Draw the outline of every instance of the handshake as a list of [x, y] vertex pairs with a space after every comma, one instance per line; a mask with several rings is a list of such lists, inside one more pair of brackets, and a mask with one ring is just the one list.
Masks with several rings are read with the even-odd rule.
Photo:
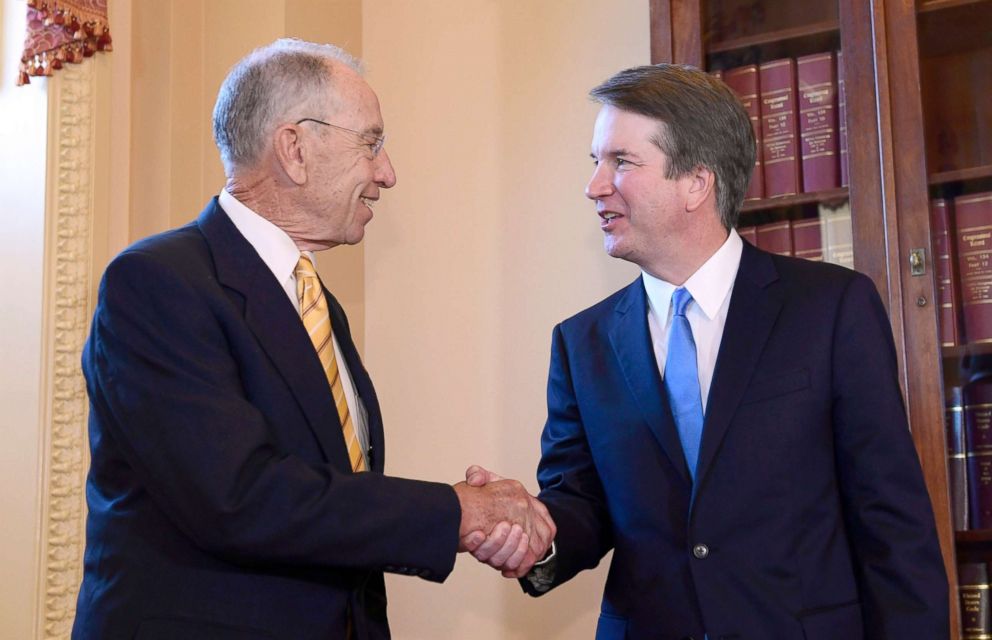
[[520, 578], [526, 575], [536, 563], [544, 558], [556, 535], [556, 527], [546, 507], [538, 500], [529, 494], [520, 482], [503, 478], [474, 464], [466, 470], [466, 481], [453, 485], [461, 506], [462, 515], [459, 533], [459, 552], [468, 551], [478, 560], [500, 570], [503, 576], [509, 578]]

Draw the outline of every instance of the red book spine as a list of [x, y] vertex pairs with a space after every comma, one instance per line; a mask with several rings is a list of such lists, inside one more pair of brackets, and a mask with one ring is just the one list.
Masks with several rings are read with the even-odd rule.
[[759, 82], [761, 99], [760, 106], [763, 139], [762, 152], [765, 198], [799, 193], [801, 185], [797, 127], [798, 114], [797, 109], [795, 63], [794, 59], [780, 59], [760, 65]]
[[957, 258], [960, 275], [961, 301], [965, 337], [968, 343], [992, 343], [992, 192], [955, 197], [954, 210], [957, 226]]
[[789, 256], [793, 255], [793, 250], [791, 228], [791, 222], [787, 220], [769, 223], [757, 226], [756, 230], [757, 240], [757, 247], [771, 253]]
[[749, 242], [753, 246], [757, 247], [757, 241], [756, 228], [753, 226], [749, 226], [745, 227], [740, 227], [737, 231], [741, 238]]
[[838, 106], [838, 118], [840, 169], [840, 184], [845, 187], [849, 185], [849, 172], [848, 135], [846, 111], [846, 91], [844, 77], [845, 77], [842, 51], [836, 51], [837, 66]]
[[968, 472], [970, 524], [973, 529], [983, 529], [992, 528], [992, 377], [983, 377], [971, 382], [963, 388], [963, 411]]
[[946, 386], [945, 417], [947, 441], [952, 518], [955, 531], [967, 530], [969, 525], [967, 466], [967, 447], [962, 390], [961, 386]]
[[800, 57], [796, 60], [799, 108], [799, 124], [802, 153], [802, 168], [803, 192], [811, 192], [833, 189], [840, 186], [839, 163], [838, 158], [837, 93], [836, 67], [834, 53], [828, 52]]
[[936, 295], [939, 306], [939, 335], [941, 346], [952, 347], [959, 344], [958, 318], [959, 294], [954, 275], [954, 260], [952, 248], [950, 219], [947, 200], [939, 198], [931, 201], [930, 211], [931, 215], [931, 232], [933, 243], [934, 268], [936, 277]]
[[762, 140], [761, 117], [759, 104], [760, 90], [758, 67], [754, 64], [728, 70], [724, 73], [723, 80], [734, 92], [740, 99], [751, 120], [757, 148], [756, 162], [746, 194], [745, 199], [760, 199], [764, 197], [764, 175], [761, 158], [763, 144]]
[[792, 222], [793, 248], [795, 257], [803, 258], [808, 260], [823, 261], [823, 250], [821, 222], [818, 218], [807, 220]]

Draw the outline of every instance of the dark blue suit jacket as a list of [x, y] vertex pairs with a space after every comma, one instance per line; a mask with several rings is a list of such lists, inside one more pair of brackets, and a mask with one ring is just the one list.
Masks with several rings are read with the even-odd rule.
[[708, 638], [712, 640], [937, 640], [948, 635], [948, 590], [929, 500], [910, 435], [898, 383], [895, 353], [887, 316], [870, 279], [840, 267], [769, 255], [745, 244], [708, 400], [694, 491], [651, 347], [646, 296], [641, 279], [560, 325], [554, 331], [548, 395], [549, 416], [542, 440], [543, 455], [538, 472], [541, 494], [558, 526], [555, 586], [597, 563], [609, 549], [614, 552], [602, 604], [597, 640]]
[[323, 370], [297, 312], [277, 280], [214, 200], [193, 224], [142, 241], [127, 249], [107, 267], [82, 364], [91, 401], [90, 434], [92, 461], [87, 483], [88, 517], [84, 575], [72, 638], [303, 639], [345, 638], [348, 623], [356, 640], [388, 638], [383, 569], [442, 581], [453, 567], [460, 516], [458, 501], [450, 486], [383, 476], [383, 429], [375, 391], [352, 341], [343, 310], [329, 294], [333, 328], [368, 417], [371, 446], [371, 473], [352, 474], [350, 470], [339, 421]]

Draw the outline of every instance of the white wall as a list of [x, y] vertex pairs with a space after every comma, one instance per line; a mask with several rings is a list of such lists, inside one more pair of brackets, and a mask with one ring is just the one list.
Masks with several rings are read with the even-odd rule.
[[38, 494], [41, 342], [47, 104], [45, 80], [34, 79], [29, 86], [15, 87], [25, 27], [25, 3], [21, 0], [2, 0], [0, 7], [0, 187], [0, 317], [0, 352], [4, 361], [0, 371], [0, 515], [0, 638], [29, 638], [33, 634], [40, 511]]
[[[589, 147], [596, 107], [585, 97], [590, 88], [619, 69], [649, 60], [648, 1], [604, 2], [596, 0], [434, 0], [413, 3], [397, 0], [363, 2], [363, 46], [369, 81], [380, 96], [388, 137], [387, 148], [397, 172], [398, 186], [384, 194], [365, 239], [366, 360], [382, 403], [387, 434], [387, 473], [453, 482], [475, 461], [522, 480], [533, 492], [545, 406], [544, 395], [553, 324], [597, 301], [633, 279], [637, 271], [604, 255], [598, 219], [582, 191], [592, 169]], [[535, 601], [522, 594], [516, 585], [463, 555], [450, 579], [440, 586], [409, 578], [389, 577], [390, 617], [395, 636], [405, 639], [589, 638], [593, 635], [605, 573], [604, 566]]]

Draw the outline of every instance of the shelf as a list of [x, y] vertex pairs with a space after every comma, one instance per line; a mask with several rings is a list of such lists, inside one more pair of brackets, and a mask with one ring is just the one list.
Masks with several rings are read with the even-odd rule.
[[938, 185], [969, 180], [974, 180], [992, 177], [992, 165], [985, 165], [958, 170], [947, 171], [931, 174], [928, 179], [929, 185]]
[[829, 190], [756, 200], [746, 200], [742, 205], [741, 213], [779, 209], [800, 205], [816, 203], [836, 204], [848, 199], [849, 195], [846, 187]]
[[948, 9], [952, 9], [958, 7], [988, 2], [988, 0], [925, 0], [919, 5], [918, 12], [922, 14], [930, 12], [940, 11]]
[[959, 531], [955, 532], [955, 540], [960, 544], [971, 544], [992, 543], [992, 530], [988, 529], [983, 529], [979, 530], [975, 530]]
[[706, 47], [708, 54], [720, 53], [790, 40], [831, 34], [839, 31], [839, 24], [837, 20], [828, 20], [806, 25], [761, 33], [755, 35], [713, 42]]

